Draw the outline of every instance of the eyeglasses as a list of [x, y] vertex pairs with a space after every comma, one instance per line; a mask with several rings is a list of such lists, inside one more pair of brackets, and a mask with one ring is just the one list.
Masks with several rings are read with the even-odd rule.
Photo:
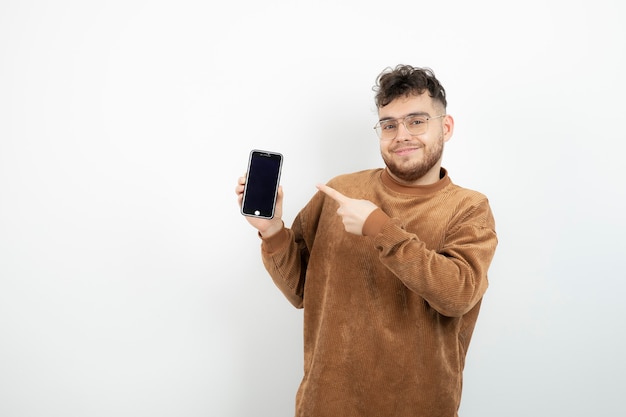
[[428, 128], [428, 121], [434, 119], [440, 118], [445, 116], [445, 114], [432, 117], [428, 117], [417, 115], [410, 115], [402, 119], [392, 119], [379, 121], [374, 127], [380, 139], [385, 141], [394, 139], [397, 136], [400, 122], [404, 125], [408, 132], [412, 135], [417, 135], [424, 134]]

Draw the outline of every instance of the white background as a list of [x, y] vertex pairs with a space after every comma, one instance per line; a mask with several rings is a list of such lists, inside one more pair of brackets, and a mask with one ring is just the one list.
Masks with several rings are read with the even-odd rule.
[[467, 360], [462, 417], [609, 416], [621, 412], [626, 388], [625, 281], [624, 98], [626, 94], [626, 12], [622, 1], [412, 1], [246, 0], [238, 2], [113, 0], [108, 2], [5, 0], [0, 4], [0, 415], [4, 417], [39, 416], [209, 416], [293, 416], [295, 392], [302, 374], [301, 311], [291, 308], [261, 266], [258, 237], [239, 213], [233, 189], [253, 147], [284, 153], [285, 220], [288, 224], [315, 191], [314, 185], [341, 173], [382, 166], [373, 126], [377, 119], [371, 89], [380, 70], [400, 63], [432, 67], [447, 90], [457, 130], [445, 149], [444, 164], [455, 183], [487, 193], [496, 216], [500, 244], [490, 272], [490, 285]]

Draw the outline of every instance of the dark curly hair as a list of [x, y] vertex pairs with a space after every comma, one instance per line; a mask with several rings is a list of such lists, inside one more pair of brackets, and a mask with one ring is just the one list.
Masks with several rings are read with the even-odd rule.
[[420, 68], [407, 65], [398, 65], [394, 69], [390, 68], [385, 69], [377, 78], [376, 83], [373, 89], [376, 93], [375, 97], [375, 101], [378, 108], [385, 106], [397, 98], [414, 94], [418, 95], [427, 91], [434, 101], [440, 103], [445, 110], [447, 103], [445, 90], [435, 76], [433, 71], [429, 68]]

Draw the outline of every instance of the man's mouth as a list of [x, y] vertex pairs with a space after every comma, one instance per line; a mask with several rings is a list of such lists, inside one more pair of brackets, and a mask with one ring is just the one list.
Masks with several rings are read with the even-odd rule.
[[413, 146], [414, 147], [405, 147], [394, 149], [392, 152], [397, 155], [402, 156], [407, 155], [421, 149], [421, 147], [417, 147]]

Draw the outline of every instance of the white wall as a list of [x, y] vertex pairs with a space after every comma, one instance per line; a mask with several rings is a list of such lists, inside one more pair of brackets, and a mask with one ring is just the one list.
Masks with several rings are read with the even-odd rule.
[[624, 109], [626, 61], [625, 5], [617, 0], [500, 2], [495, 0], [430, 2], [402, 1], [253, 1], [233, 2], [124, 0], [103, 2], [6, 0], [0, 3], [0, 416], [45, 416], [292, 416], [295, 392], [302, 372], [301, 311], [293, 309], [272, 285], [259, 260], [259, 239], [238, 212], [233, 189], [252, 147], [279, 151], [285, 155], [283, 179], [287, 223], [314, 192], [314, 184], [341, 173], [382, 165], [374, 132], [373, 81], [383, 68], [401, 63], [432, 67], [447, 89], [457, 129], [443, 160], [455, 182], [488, 194], [497, 218], [500, 243], [490, 274], [491, 284], [468, 357], [462, 416], [528, 417], [615, 415], [623, 408], [621, 397], [626, 388], [625, 277]]

